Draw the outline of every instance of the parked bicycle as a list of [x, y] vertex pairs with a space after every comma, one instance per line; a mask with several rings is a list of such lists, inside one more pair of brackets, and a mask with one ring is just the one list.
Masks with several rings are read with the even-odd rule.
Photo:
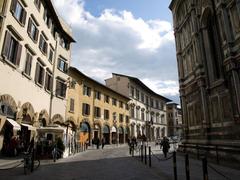
[[34, 169], [37, 169], [40, 165], [40, 160], [34, 160], [33, 152], [25, 152], [23, 153], [24, 157], [23, 161], [24, 173], [25, 175], [29, 174], [31, 171], [32, 173]]

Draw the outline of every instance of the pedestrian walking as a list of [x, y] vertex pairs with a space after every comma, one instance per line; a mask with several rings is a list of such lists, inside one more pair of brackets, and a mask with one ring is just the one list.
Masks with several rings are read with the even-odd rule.
[[103, 137], [101, 141], [102, 147], [103, 150], [105, 143], [105, 138]]
[[169, 143], [169, 139], [168, 141], [167, 137], [164, 137], [162, 141], [161, 142], [160, 147], [162, 147], [162, 151], [163, 151], [165, 159], [167, 157], [167, 153], [168, 153], [170, 147]]

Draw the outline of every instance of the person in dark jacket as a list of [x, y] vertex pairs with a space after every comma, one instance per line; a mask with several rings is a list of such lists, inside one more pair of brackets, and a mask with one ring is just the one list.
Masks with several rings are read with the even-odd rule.
[[170, 147], [169, 143], [169, 139], [168, 141], [167, 136], [166, 138], [165, 136], [161, 142], [160, 146], [162, 147], [162, 151], [163, 151], [165, 159], [167, 157], [167, 153], [168, 153]]

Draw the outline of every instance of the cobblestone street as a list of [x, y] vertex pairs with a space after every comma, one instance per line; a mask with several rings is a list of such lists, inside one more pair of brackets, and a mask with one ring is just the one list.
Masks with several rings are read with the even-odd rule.
[[[164, 159], [160, 150], [159, 151], [159, 146], [152, 145], [153, 153], [157, 156], [152, 158], [152, 168], [147, 167], [149, 166], [141, 162], [137, 152], [135, 152], [135, 157], [130, 157], [127, 145], [123, 145], [119, 146], [107, 146], [103, 149], [97, 149], [94, 147], [90, 147], [87, 151], [79, 153], [71, 157], [59, 160], [55, 163], [51, 160], [47, 160], [41, 161], [41, 166], [31, 174], [27, 175], [24, 175], [22, 166], [15, 169], [0, 171], [0, 177], [7, 180], [16, 179], [32, 179], [36, 180], [40, 179], [73, 180], [79, 179], [110, 180], [116, 179], [118, 180], [139, 179], [156, 180], [154, 179], [169, 180], [174, 179], [173, 174], [173, 169], [172, 158], [166, 161], [159, 161], [156, 157]], [[232, 180], [237, 180], [240, 175], [240, 171], [216, 165], [211, 165], [220, 172], [224, 174], [227, 178], [220, 175], [211, 169], [209, 169], [209, 179], [223, 180], [228, 178]], [[202, 180], [202, 170], [201, 161], [192, 159], [190, 159], [190, 177], [194, 180]], [[179, 180], [186, 179], [185, 177], [184, 156], [177, 156], [178, 178]]]

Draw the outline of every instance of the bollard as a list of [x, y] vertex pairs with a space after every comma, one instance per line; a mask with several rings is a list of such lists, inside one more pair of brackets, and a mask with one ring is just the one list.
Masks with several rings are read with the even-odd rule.
[[143, 145], [141, 145], [141, 160], [143, 163]]
[[187, 153], [185, 156], [185, 164], [186, 176], [186, 180], [190, 180], [190, 175], [189, 162], [189, 157]]
[[177, 171], [176, 158], [176, 153], [174, 150], [173, 155], [173, 161], [174, 175], [174, 180], [177, 180]]
[[145, 164], [147, 164], [147, 146], [145, 146]]
[[149, 167], [151, 167], [151, 146], [149, 146]]
[[218, 150], [218, 146], [216, 144], [216, 156], [217, 164], [219, 164], [219, 157]]
[[207, 159], [205, 156], [202, 160], [203, 174], [203, 180], [208, 180], [208, 176], [207, 165]]
[[134, 157], [134, 144], [132, 147], [132, 157]]

